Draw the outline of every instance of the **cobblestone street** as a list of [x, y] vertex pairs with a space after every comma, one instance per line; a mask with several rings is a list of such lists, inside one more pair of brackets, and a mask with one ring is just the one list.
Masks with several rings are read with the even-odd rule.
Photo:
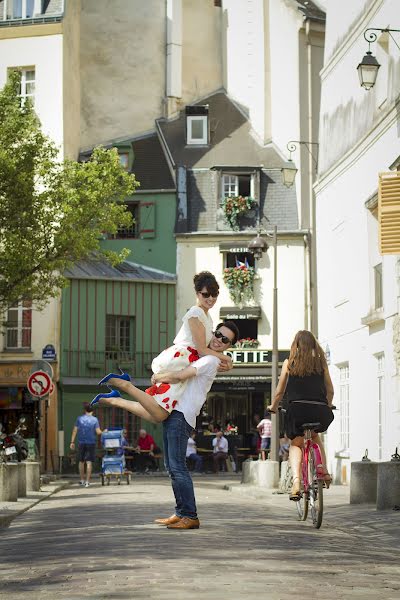
[[1, 532], [1, 598], [43, 600], [92, 598], [97, 599], [225, 599], [266, 598], [274, 600], [308, 596], [323, 599], [372, 598], [398, 600], [400, 596], [400, 512], [377, 513], [371, 508], [349, 507], [346, 488], [334, 488], [326, 494], [326, 515], [321, 530], [315, 530], [309, 521], [301, 523], [296, 520], [295, 508], [284, 496], [223, 490], [224, 484], [240, 483], [232, 478], [198, 477], [195, 482], [201, 527], [198, 531], [171, 531], [151, 523], [155, 517], [168, 516], [172, 513], [172, 495], [167, 477], [133, 479], [132, 485], [102, 487], [97, 482], [90, 489], [80, 489], [76, 484], [48, 498], [14, 520], [10, 526]]

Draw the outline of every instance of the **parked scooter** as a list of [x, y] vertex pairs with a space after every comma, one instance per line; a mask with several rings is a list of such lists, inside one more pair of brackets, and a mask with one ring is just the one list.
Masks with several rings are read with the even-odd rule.
[[26, 430], [25, 421], [25, 417], [21, 417], [19, 420], [19, 424], [13, 434], [6, 435], [2, 441], [3, 447], [2, 452], [6, 460], [16, 460], [20, 462], [28, 457], [28, 445], [26, 441], [21, 434], [22, 431]]

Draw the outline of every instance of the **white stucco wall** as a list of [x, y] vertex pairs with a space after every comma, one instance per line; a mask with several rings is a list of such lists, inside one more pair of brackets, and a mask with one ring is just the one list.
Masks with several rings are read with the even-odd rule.
[[[395, 359], [393, 343], [393, 328], [398, 318], [399, 284], [395, 256], [379, 257], [376, 221], [364, 203], [377, 193], [379, 172], [386, 171], [400, 153], [398, 117], [393, 100], [396, 87], [396, 75], [390, 70], [378, 74], [377, 88], [368, 93], [360, 87], [356, 68], [367, 48], [356, 24], [343, 40], [343, 23], [338, 23], [336, 9], [327, 18], [327, 32], [330, 45], [339, 47], [335, 55], [327, 58], [322, 74], [322, 91], [320, 145], [321, 172], [316, 190], [319, 315], [320, 339], [324, 347], [328, 343], [331, 357], [331, 373], [335, 388], [335, 405], [340, 406], [339, 366], [345, 363], [349, 363], [350, 417], [350, 460], [360, 460], [367, 447], [370, 458], [378, 460], [378, 354], [385, 353], [383, 396], [383, 429], [382, 460], [389, 460], [400, 440], [400, 405], [398, 365]], [[383, 262], [383, 321], [367, 326], [360, 321], [373, 309], [374, 290], [373, 265]], [[371, 9], [380, 6], [381, 11], [374, 19], [373, 23], [365, 23], [365, 28], [378, 23], [394, 23], [397, 16], [393, 2], [367, 2]], [[328, 434], [329, 461], [335, 470], [338, 465], [334, 455], [340, 450], [340, 411]], [[400, 54], [393, 46], [389, 46], [388, 65], [399, 64]], [[382, 103], [382, 90], [387, 98]]]
[[63, 131], [63, 104], [62, 100], [63, 88], [63, 45], [62, 34], [34, 37], [21, 37], [10, 39], [0, 39], [0, 87], [3, 87], [7, 79], [8, 69], [14, 67], [34, 67], [36, 80], [35, 89], [35, 109], [40, 119], [44, 132], [52, 138], [61, 149], [62, 155]]
[[[193, 275], [203, 270], [210, 270], [215, 276], [220, 285], [220, 293], [216, 304], [210, 313], [215, 326], [219, 321], [219, 312], [221, 307], [234, 307], [233, 302], [223, 281], [224, 256], [219, 249], [220, 238], [209, 236], [199, 239], [197, 235], [193, 238], [178, 238], [177, 251], [177, 329], [179, 329], [183, 315], [196, 301], [193, 285]], [[289, 349], [295, 333], [304, 327], [304, 245], [302, 237], [297, 238], [281, 238], [278, 243], [278, 345], [280, 349]], [[250, 305], [261, 306], [262, 317], [258, 322], [258, 337], [261, 349], [272, 349], [273, 285], [273, 247], [257, 263], [255, 286], [255, 300]], [[250, 238], [242, 243], [247, 245]]]

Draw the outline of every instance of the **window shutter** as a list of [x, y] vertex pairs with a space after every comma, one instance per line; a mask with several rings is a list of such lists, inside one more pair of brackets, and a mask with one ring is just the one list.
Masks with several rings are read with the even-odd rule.
[[379, 249], [381, 254], [400, 254], [400, 172], [379, 173], [378, 213], [379, 227]]
[[139, 237], [143, 239], [148, 238], [155, 238], [155, 202], [141, 202], [140, 205], [140, 209], [139, 224], [140, 230]]

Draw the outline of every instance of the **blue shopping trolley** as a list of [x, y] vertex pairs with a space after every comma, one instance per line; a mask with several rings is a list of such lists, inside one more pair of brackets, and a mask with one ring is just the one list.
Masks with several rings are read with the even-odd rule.
[[109, 430], [101, 434], [101, 442], [105, 453], [102, 459], [102, 470], [100, 476], [102, 480], [102, 485], [110, 484], [111, 478], [115, 477], [117, 482], [119, 486], [124, 476], [128, 485], [130, 484], [132, 473], [126, 469], [124, 450], [124, 446], [126, 445], [126, 441], [123, 435], [123, 430], [119, 428], [110, 428]]

